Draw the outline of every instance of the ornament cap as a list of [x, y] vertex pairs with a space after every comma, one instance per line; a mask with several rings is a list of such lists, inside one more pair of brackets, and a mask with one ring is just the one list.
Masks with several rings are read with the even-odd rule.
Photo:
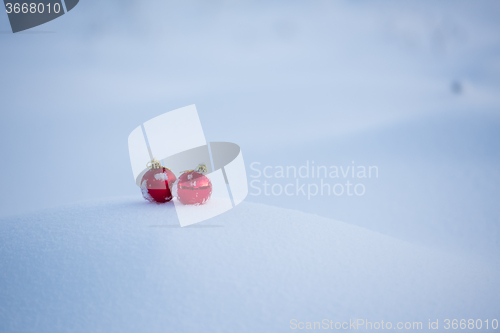
[[199, 164], [196, 168], [195, 171], [199, 173], [205, 174], [209, 171], [208, 170], [205, 164], [201, 163], [203, 164]]
[[209, 171], [208, 170], [205, 163], [200, 163], [193, 171], [192, 169], [190, 170], [181, 171], [181, 173], [191, 172], [194, 171], [201, 174], [205, 174]]
[[151, 169], [158, 169], [162, 167], [161, 164], [162, 163], [155, 158], [154, 158], [149, 162], [147, 163], [147, 167]]

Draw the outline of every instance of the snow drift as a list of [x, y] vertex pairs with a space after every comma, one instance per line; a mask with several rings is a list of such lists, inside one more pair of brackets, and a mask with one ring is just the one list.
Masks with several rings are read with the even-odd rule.
[[442, 321], [447, 318], [492, 318], [499, 313], [498, 271], [494, 266], [420, 247], [365, 229], [326, 218], [287, 209], [246, 202], [225, 214], [191, 227], [180, 228], [173, 204], [154, 205], [133, 197], [63, 207], [36, 214], [3, 219], [0, 224], [0, 331], [54, 332], [278, 332], [290, 330], [290, 320], [307, 321], [347, 321], [361, 318], [374, 321], [421, 321], [425, 330], [429, 319]]

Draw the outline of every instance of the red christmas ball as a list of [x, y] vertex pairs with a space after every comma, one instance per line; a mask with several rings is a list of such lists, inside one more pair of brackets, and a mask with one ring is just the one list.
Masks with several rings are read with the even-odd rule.
[[198, 205], [206, 203], [210, 199], [212, 192], [212, 185], [210, 179], [203, 174], [202, 171], [204, 169], [206, 173], [206, 167], [200, 166], [196, 170], [192, 170], [184, 172], [179, 178], [177, 185], [177, 197], [180, 202], [187, 205]]
[[141, 191], [145, 199], [151, 202], [163, 203], [171, 200], [172, 198], [171, 188], [176, 180], [175, 174], [169, 169], [157, 164], [156, 166], [153, 164], [151, 169], [146, 172], [143, 177], [141, 181]]

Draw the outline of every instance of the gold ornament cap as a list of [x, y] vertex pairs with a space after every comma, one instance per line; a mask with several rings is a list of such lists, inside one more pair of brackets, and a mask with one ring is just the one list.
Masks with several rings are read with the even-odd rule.
[[147, 163], [147, 167], [151, 169], [157, 169], [162, 168], [161, 162], [154, 158], [149, 162]]
[[199, 164], [194, 171], [198, 172], [199, 173], [205, 174], [209, 171], [208, 170], [205, 164]]
[[193, 170], [187, 170], [180, 172], [183, 173], [190, 172], [194, 171], [198, 173], [205, 174], [209, 171], [208, 170], [205, 163], [201, 163]]

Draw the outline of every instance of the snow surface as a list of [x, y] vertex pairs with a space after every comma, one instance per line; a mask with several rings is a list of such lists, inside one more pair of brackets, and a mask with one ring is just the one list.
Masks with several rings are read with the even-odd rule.
[[425, 328], [429, 319], [464, 318], [496, 318], [500, 309], [498, 299], [500, 292], [498, 267], [414, 245], [360, 227], [302, 212], [255, 203], [245, 202], [225, 214], [193, 226], [180, 228], [173, 204], [151, 204], [137, 196], [62, 207], [35, 214], [2, 219], [0, 225], [0, 332], [289, 332], [290, 320], [309, 321], [333, 320], [338, 321], [361, 318], [376, 321], [422, 321]]
[[[1, 101], [0, 162], [0, 331], [66, 332], [181, 331], [277, 332], [288, 329], [288, 320], [345, 320], [359, 316], [376, 320], [419, 320], [453, 318], [491, 318], [498, 313], [498, 270], [500, 247], [500, 94], [500, 26], [498, 1], [384, 1], [375, 3], [363, 1], [244, 1], [84, 0], [67, 15], [24, 33], [10, 34], [6, 15], [0, 15], [0, 93]], [[244, 203], [227, 213], [192, 227], [180, 229], [172, 205], [154, 206], [142, 199], [132, 179], [126, 141], [130, 132], [143, 122], [173, 109], [196, 103], [207, 140], [239, 143], [250, 176], [249, 164], [300, 166], [313, 159], [317, 165], [378, 165], [380, 177], [366, 182], [366, 195], [360, 198], [248, 196]], [[134, 199], [102, 200], [97, 204], [48, 209], [65, 203], [134, 194]], [[15, 216], [32, 210], [32, 215]]]

